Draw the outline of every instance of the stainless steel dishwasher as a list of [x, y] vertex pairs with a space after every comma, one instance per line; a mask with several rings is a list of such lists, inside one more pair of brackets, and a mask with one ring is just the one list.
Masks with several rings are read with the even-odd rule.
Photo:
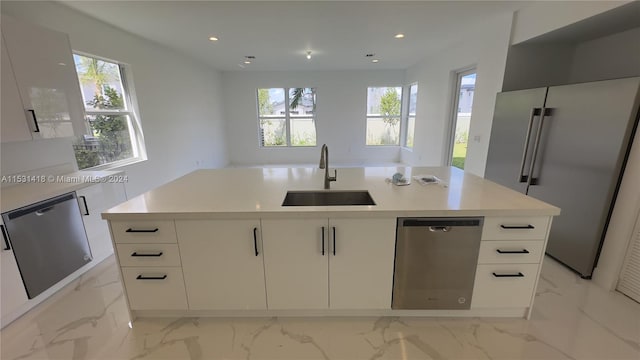
[[33, 298], [52, 286], [93, 259], [91, 254], [79, 207], [75, 193], [70, 193], [2, 214], [8, 237], [7, 245], [12, 247], [23, 282], [29, 299]]
[[483, 224], [483, 217], [465, 218], [455, 217], [453, 218], [398, 218], [396, 245], [392, 309], [469, 309], [472, 295]]

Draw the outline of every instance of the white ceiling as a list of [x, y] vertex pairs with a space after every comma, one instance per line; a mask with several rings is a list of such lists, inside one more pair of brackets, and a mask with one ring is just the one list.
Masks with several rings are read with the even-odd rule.
[[[429, 55], [461, 41], [500, 14], [510, 13], [528, 4], [522, 1], [332, 1], [256, 1], [74, 1], [60, 0], [66, 5], [132, 33], [174, 49], [224, 71], [275, 70], [342, 70], [365, 69], [404, 69], [420, 61]], [[252, 64], [240, 67], [246, 55], [256, 56]], [[380, 63], [374, 64], [364, 56], [373, 52]], [[394, 39], [394, 35], [401, 32], [407, 36], [400, 40]], [[309, 62], [305, 57], [307, 49], [312, 51], [312, 58]], [[220, 39], [215, 43], [207, 40], [212, 34]]]

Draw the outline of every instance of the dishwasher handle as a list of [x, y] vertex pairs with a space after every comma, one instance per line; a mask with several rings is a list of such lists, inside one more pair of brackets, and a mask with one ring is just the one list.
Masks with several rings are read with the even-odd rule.
[[429, 226], [429, 231], [434, 232], [449, 232], [451, 229], [451, 227], [449, 226]]
[[402, 219], [401, 223], [403, 227], [428, 227], [430, 231], [444, 231], [442, 232], [450, 231], [452, 227], [458, 227], [462, 226], [469, 227], [469, 226], [474, 227], [481, 226], [481, 218], [442, 218], [438, 219], [434, 218], [410, 218], [406, 219]]
[[0, 225], [0, 230], [1, 230], [5, 245], [2, 250], [8, 251], [6, 250], [11, 250], [11, 248], [10, 244], [8, 240], [8, 236], [4, 225]]
[[71, 193], [38, 203], [34, 205], [25, 207], [8, 213], [7, 216], [9, 220], [13, 220], [20, 217], [34, 213], [38, 216], [42, 216], [45, 213], [54, 209], [55, 205], [71, 200], [75, 199], [75, 193]]

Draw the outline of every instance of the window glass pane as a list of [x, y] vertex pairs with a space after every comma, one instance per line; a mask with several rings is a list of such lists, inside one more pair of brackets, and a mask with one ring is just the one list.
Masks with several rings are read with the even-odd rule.
[[415, 118], [416, 114], [417, 102], [418, 84], [414, 84], [409, 87], [408, 110], [406, 128], [405, 146], [409, 148], [413, 148], [414, 138]]
[[128, 115], [89, 115], [87, 117], [92, 133], [88, 135], [84, 135], [76, 141], [73, 146], [79, 169], [84, 169], [116, 161], [130, 158], [134, 156], [130, 128], [130, 119]]
[[[366, 145], [399, 145], [399, 127], [400, 117], [393, 118], [367, 118], [367, 132]], [[389, 125], [392, 123], [397, 125]]]
[[297, 118], [291, 117], [291, 146], [316, 146], [316, 134], [315, 121], [311, 118]]
[[401, 110], [401, 101], [402, 87], [369, 87], [367, 94], [367, 132], [366, 145], [399, 145], [400, 120]]
[[302, 88], [271, 88], [257, 89], [258, 113], [260, 132], [260, 140], [261, 146], [316, 146], [315, 114], [316, 102], [315, 88]]
[[402, 91], [401, 87], [369, 87], [367, 97], [367, 116], [374, 116], [387, 115], [394, 116], [400, 116], [401, 110], [401, 95]]
[[74, 60], [81, 88], [85, 109], [93, 111], [98, 109], [119, 110], [125, 110], [126, 106], [124, 101], [123, 88], [119, 64], [84, 56], [74, 54]]
[[456, 126], [454, 134], [454, 140], [452, 160], [452, 165], [461, 169], [464, 169], [466, 157], [470, 124], [476, 77], [476, 72], [459, 77], [458, 90], [459, 88], [457, 103], [456, 122]]
[[285, 90], [282, 88], [271, 88], [269, 89], [258, 89], [258, 108], [260, 117], [269, 116], [273, 116], [284, 117], [286, 112], [285, 107]]
[[286, 119], [280, 118], [279, 119], [273, 118], [268, 118], [264, 119], [260, 119], [260, 126], [261, 146], [287, 146], [286, 133]]
[[416, 112], [417, 94], [418, 90], [418, 86], [413, 84], [410, 88], [409, 95], [409, 114], [415, 116]]
[[290, 116], [294, 117], [297, 116], [307, 116], [305, 117], [313, 116], [315, 109], [315, 88], [290, 88], [289, 91]]
[[415, 117], [409, 117], [407, 123], [407, 131], [406, 146], [412, 148], [414, 144], [414, 133], [415, 121]]

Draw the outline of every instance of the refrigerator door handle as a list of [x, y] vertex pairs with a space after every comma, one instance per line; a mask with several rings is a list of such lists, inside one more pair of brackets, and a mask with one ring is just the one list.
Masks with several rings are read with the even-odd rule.
[[532, 154], [531, 162], [529, 168], [529, 175], [527, 179], [527, 189], [532, 185], [537, 185], [538, 179], [533, 177], [533, 174], [537, 158], [540, 143], [542, 135], [542, 131], [544, 123], [545, 117], [551, 115], [551, 109], [543, 107], [541, 110], [540, 119], [537, 130], [536, 136], [534, 142], [534, 146]]
[[525, 138], [525, 142], [522, 157], [520, 169], [518, 177], [518, 181], [521, 183], [527, 183], [529, 176], [524, 174], [526, 160], [528, 153], [531, 135], [531, 131], [533, 127], [533, 121], [536, 116], [540, 116], [541, 112], [541, 108], [532, 108], [528, 124], [527, 132]]

